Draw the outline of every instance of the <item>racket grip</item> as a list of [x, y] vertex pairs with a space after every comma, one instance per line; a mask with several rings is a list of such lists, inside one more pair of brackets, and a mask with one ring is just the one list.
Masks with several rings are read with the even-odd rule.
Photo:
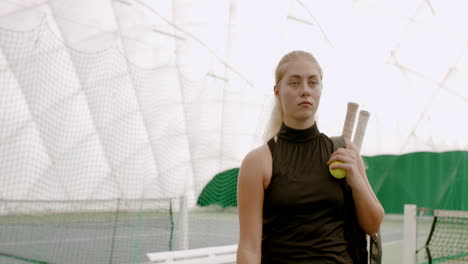
[[363, 110], [359, 111], [359, 116], [357, 125], [355, 133], [353, 140], [353, 142], [356, 146], [359, 152], [361, 149], [368, 121], [370, 117], [370, 112]]
[[352, 102], [348, 102], [347, 109], [347, 111], [342, 134], [344, 138], [351, 140], [352, 135], [356, 116], [358, 108], [359, 108], [359, 104]]

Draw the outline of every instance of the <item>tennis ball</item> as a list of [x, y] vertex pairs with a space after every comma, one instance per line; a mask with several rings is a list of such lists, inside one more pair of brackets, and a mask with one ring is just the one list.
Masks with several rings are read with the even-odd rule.
[[329, 170], [332, 176], [338, 179], [344, 179], [342, 178], [346, 177], [346, 170], [342, 169], [331, 169], [331, 166], [336, 163], [343, 163], [340, 161], [335, 161], [331, 163], [329, 167]]

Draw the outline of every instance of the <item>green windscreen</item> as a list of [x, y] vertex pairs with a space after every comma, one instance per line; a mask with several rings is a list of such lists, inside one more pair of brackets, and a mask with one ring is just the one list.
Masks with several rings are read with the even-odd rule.
[[223, 207], [233, 207], [237, 206], [237, 181], [239, 169], [235, 167], [235, 169], [228, 170], [220, 173], [215, 176], [205, 187], [198, 198], [197, 205], [202, 207], [215, 204], [219, 205]]
[[[363, 157], [367, 166], [367, 173], [370, 184], [384, 207], [386, 214], [403, 214], [404, 204], [417, 204], [422, 207], [452, 210], [468, 210], [468, 176], [468, 151], [454, 151], [441, 153], [425, 152], [419, 152], [402, 155], [383, 155], [368, 157]], [[238, 168], [220, 172], [205, 186], [198, 199], [198, 206], [204, 206], [215, 204], [225, 207], [237, 206], [236, 195]]]
[[433, 152], [418, 152], [401, 155], [384, 155], [368, 157], [364, 157], [367, 167], [367, 174], [372, 187], [385, 209], [386, 214], [403, 214], [404, 204], [416, 204], [421, 207], [451, 210], [468, 210], [468, 195], [466, 190], [468, 190], [468, 151], [455, 151], [450, 152], [435, 153]]

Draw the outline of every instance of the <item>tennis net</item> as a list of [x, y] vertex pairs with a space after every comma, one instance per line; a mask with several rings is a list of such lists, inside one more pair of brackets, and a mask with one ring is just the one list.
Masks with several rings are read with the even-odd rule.
[[[419, 263], [430, 264], [437, 263], [468, 264], [468, 211], [444, 210], [435, 210], [424, 208], [418, 208], [414, 205], [405, 205], [405, 230], [404, 253], [405, 259], [404, 263]], [[418, 241], [423, 241], [419, 246]]]

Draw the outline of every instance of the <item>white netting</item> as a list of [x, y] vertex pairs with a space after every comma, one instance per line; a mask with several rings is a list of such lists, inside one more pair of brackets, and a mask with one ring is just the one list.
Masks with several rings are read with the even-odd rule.
[[325, 84], [319, 116], [320, 129], [330, 135], [339, 134], [347, 101], [357, 101], [372, 113], [362, 154], [403, 153], [425, 150], [437, 151], [466, 149], [466, 125], [450, 121], [450, 115], [467, 112], [467, 92], [468, 60], [467, 35], [460, 26], [468, 22], [462, 11], [468, 7], [455, 1], [415, 1], [399, 5], [369, 1], [329, 3], [318, 6], [300, 1], [276, 1], [267, 5], [260, 2], [203, 0], [194, 5], [189, 1], [150, 1], [132, 0], [79, 2], [63, 0], [38, 4], [10, 1], [3, 3], [0, 16], [1, 85], [1, 177], [0, 197], [11, 199], [93, 199], [177, 197], [189, 193], [191, 204], [212, 176], [224, 170], [237, 167], [248, 150], [259, 144], [271, 104], [274, 66], [285, 50], [304, 49], [315, 53], [325, 70]]
[[[116, 211], [113, 201], [163, 201], [188, 196], [188, 208], [193, 208], [199, 194], [214, 175], [239, 166], [246, 153], [260, 144], [273, 99], [274, 67], [283, 54], [294, 49], [302, 49], [314, 53], [324, 70], [324, 86], [318, 118], [319, 130], [331, 136], [340, 135], [347, 101], [356, 101], [371, 114], [362, 151], [363, 155], [397, 154], [424, 151], [468, 150], [468, 123], [461, 121], [468, 110], [468, 31], [468, 4], [455, 0], [382, 1], [378, 0], [308, 1], [192, 0], [82, 0], [21, 1], [9, 0], [0, 4], [0, 215], [86, 211], [88, 202], [94, 201], [94, 207], [104, 211]], [[144, 205], [132, 202], [133, 210], [169, 212], [169, 203]], [[213, 228], [208, 220], [196, 230], [202, 236]], [[178, 212], [178, 202], [172, 210]]]

